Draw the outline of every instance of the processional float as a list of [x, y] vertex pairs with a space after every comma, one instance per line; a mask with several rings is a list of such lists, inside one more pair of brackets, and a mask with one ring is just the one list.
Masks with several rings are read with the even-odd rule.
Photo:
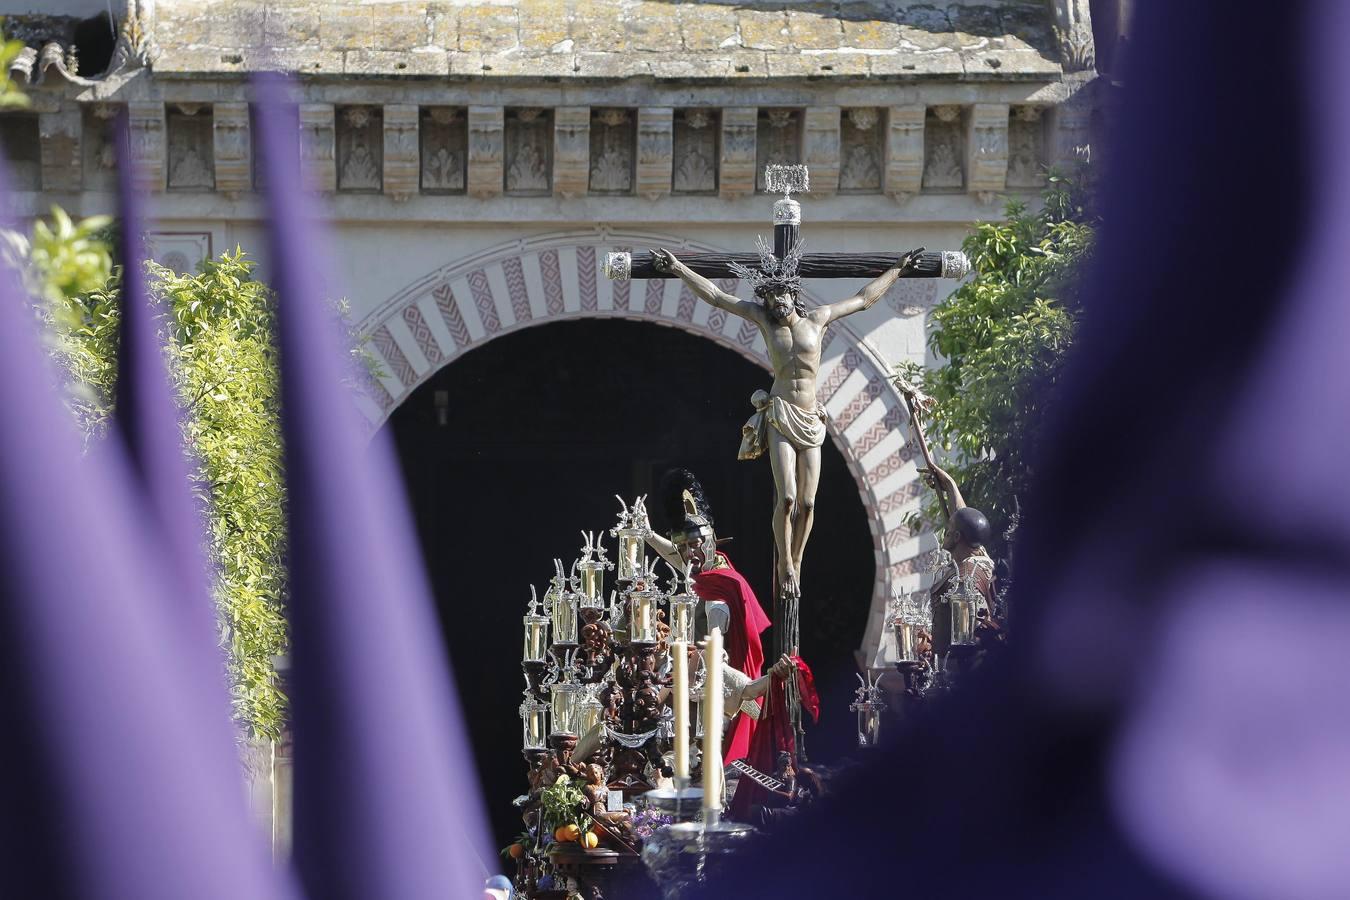
[[[522, 741], [531, 790], [515, 800], [526, 822], [517, 856], [516, 889], [523, 897], [612, 895], [624, 859], [640, 857], [666, 897], [677, 897], [691, 882], [715, 879], [718, 865], [753, 832], [747, 824], [723, 821], [721, 640], [730, 618], [725, 604], [699, 599], [690, 572], [671, 569], [665, 585], [646, 555], [647, 520], [643, 497], [622, 506], [618, 521], [608, 534], [617, 541], [615, 562], [608, 560], [602, 533], [584, 532], [580, 557], [567, 569], [559, 558], [541, 603], [534, 588], [524, 617]], [[765, 172], [770, 191], [784, 195], [773, 204], [773, 247], [760, 240], [757, 254], [678, 253], [674, 258], [704, 278], [760, 279], [770, 270], [798, 285], [801, 278], [877, 278], [900, 267], [900, 278], [964, 278], [970, 262], [957, 251], [855, 254], [803, 253], [800, 203], [791, 196], [809, 189], [805, 166], [770, 166]], [[913, 698], [950, 684], [936, 677], [932, 648], [932, 609], [923, 595], [898, 596], [888, 618], [907, 695]], [[871, 747], [879, 740], [884, 701], [877, 671], [862, 677], [851, 711], [857, 713], [859, 747]], [[610, 279], [675, 278], [655, 252], [644, 256], [618, 251], [608, 254], [605, 270]], [[798, 595], [775, 584], [776, 657], [799, 648]], [[957, 577], [952, 588], [953, 644], [974, 642], [975, 601], [968, 580]], [[762, 772], [740, 760], [732, 767], [792, 808], [802, 795], [793, 778]], [[787, 679], [787, 705], [796, 741], [788, 773], [802, 771], [801, 711], [796, 677]], [[605, 572], [615, 575], [606, 603]]]
[[[802, 279], [881, 278], [898, 269], [898, 278], [964, 278], [970, 271], [969, 261], [961, 251], [928, 251], [921, 248], [907, 252], [862, 254], [805, 253], [801, 235], [802, 207], [791, 195], [809, 192], [809, 171], [804, 165], [771, 165], [764, 170], [768, 192], [783, 194], [772, 207], [773, 237], [772, 247], [759, 238], [757, 254], [671, 254], [694, 274], [709, 278], [734, 278], [747, 280], [758, 289], [768, 283], [793, 292], [795, 299]], [[794, 541], [788, 536], [795, 526], [775, 523], [775, 654], [796, 655], [800, 646], [799, 616], [800, 590], [784, 582], [785, 559], [801, 563], [811, 519], [798, 519], [803, 534]], [[608, 252], [604, 272], [613, 280], [677, 277], [668, 261], [655, 251], [637, 259], [629, 251]], [[799, 762], [804, 756], [801, 708], [796, 683], [788, 685], [788, 704], [795, 740], [793, 752]], [[759, 399], [753, 398], [760, 420], [782, 409], [792, 416], [791, 405], [771, 406], [775, 401], [765, 394]], [[811, 422], [806, 426], [815, 432], [814, 446], [824, 439], [824, 426]], [[780, 500], [788, 495], [780, 475], [775, 471], [776, 490]], [[752, 458], [763, 453], [762, 446], [747, 451], [743, 444], [741, 458]], [[797, 414], [807, 421], [817, 413], [797, 407]], [[797, 498], [809, 509], [814, 509], [814, 496]], [[794, 447], [805, 449], [794, 436], [787, 438]], [[793, 583], [801, 572], [788, 568]], [[853, 306], [842, 316], [867, 308]], [[792, 435], [796, 428], [782, 427], [782, 433]], [[829, 320], [820, 320], [821, 336]], [[819, 340], [813, 351], [786, 351], [820, 353]], [[818, 371], [819, 358], [807, 371]], [[821, 422], [825, 419], [823, 408], [817, 408]], [[775, 517], [790, 518], [776, 511]]]

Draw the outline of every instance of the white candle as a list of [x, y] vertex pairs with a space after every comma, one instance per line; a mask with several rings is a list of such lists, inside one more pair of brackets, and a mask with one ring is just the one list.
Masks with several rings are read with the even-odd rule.
[[710, 812], [720, 816], [722, 795], [722, 726], [724, 700], [722, 686], [722, 664], [723, 642], [720, 628], [715, 627], [710, 630], [705, 649], [705, 663], [706, 673], [704, 693], [705, 700], [704, 705], [703, 782], [705, 814]]
[[674, 750], [674, 771], [677, 787], [683, 787], [689, 776], [689, 763], [687, 645], [683, 642], [676, 642], [671, 645], [673, 668]]

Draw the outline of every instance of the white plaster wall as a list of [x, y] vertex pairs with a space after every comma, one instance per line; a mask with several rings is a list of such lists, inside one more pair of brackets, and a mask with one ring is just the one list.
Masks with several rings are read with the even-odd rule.
[[[561, 231], [600, 231], [605, 224], [583, 221], [520, 224], [488, 223], [467, 226], [455, 223], [334, 223], [328, 228], [332, 271], [326, 276], [328, 294], [347, 298], [354, 321], [359, 322], [410, 283], [435, 270], [487, 248], [541, 234], [555, 234]], [[966, 224], [885, 222], [847, 223], [810, 221], [808, 205], [803, 232], [811, 252], [897, 252], [919, 246], [935, 249], [958, 249], [969, 228]], [[869, 341], [888, 361], [925, 360], [924, 314], [902, 314], [889, 299], [849, 319], [850, 326]], [[674, 221], [622, 226], [664, 233], [732, 251], [752, 252], [756, 234], [771, 234], [767, 216], [770, 199], [758, 198], [766, 213], [763, 225], [751, 223], [683, 225]], [[210, 232], [215, 255], [239, 245], [262, 262], [265, 277], [265, 230], [256, 220], [160, 219], [155, 226], [161, 231]], [[808, 290], [822, 299], [841, 299], [861, 288], [866, 280], [843, 279], [809, 281]], [[957, 286], [952, 281], [939, 281], [933, 300], [939, 300]]]

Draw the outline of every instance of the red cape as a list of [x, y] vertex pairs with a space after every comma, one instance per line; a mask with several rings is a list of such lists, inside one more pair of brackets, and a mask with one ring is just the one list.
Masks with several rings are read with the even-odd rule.
[[[764, 658], [761, 634], [771, 623], [747, 581], [731, 564], [725, 554], [718, 553], [726, 565], [720, 568], [698, 573], [694, 579], [696, 593], [704, 601], [725, 601], [731, 609], [731, 623], [725, 644], [729, 664], [755, 680], [762, 674]], [[748, 715], [739, 715], [724, 743], [724, 763], [746, 757], [755, 723]]]
[[[785, 686], [783, 681], [775, 679], [771, 685], [769, 695], [746, 756], [746, 762], [763, 773], [772, 775], [775, 771], [777, 756], [780, 751], [795, 752], [795, 738], [787, 712]], [[767, 790], [749, 778], [741, 777], [730, 807], [730, 817], [738, 821], [748, 821], [752, 806], [765, 802], [769, 795]], [[802, 708], [811, 714], [813, 722], [819, 720], [819, 700], [811, 670], [802, 659], [794, 657]]]

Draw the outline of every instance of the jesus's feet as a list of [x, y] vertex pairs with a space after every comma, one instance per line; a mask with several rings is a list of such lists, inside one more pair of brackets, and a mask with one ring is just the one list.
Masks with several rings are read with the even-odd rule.
[[780, 597], [800, 598], [800, 589], [797, 574], [793, 569], [786, 569], [779, 572], [779, 593]]

